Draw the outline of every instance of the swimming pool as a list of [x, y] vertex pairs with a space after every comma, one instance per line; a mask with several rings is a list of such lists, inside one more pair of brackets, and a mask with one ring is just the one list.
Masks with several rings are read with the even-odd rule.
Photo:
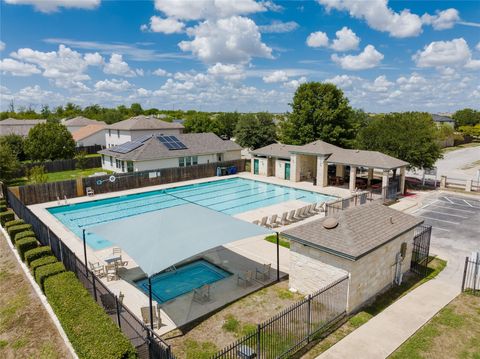
[[[226, 278], [232, 274], [216, 266], [205, 260], [201, 259], [177, 268], [173, 270], [156, 275], [151, 278], [152, 288], [152, 295], [155, 300], [161, 304], [187, 293], [206, 284], [210, 284], [220, 280]], [[148, 295], [148, 280], [144, 279], [139, 281], [135, 282], [136, 286]]]
[[112, 245], [112, 243], [88, 232], [88, 228], [99, 224], [180, 205], [192, 203], [227, 214], [232, 215], [291, 200], [299, 200], [310, 203], [330, 201], [333, 197], [318, 193], [246, 179], [237, 177], [195, 184], [116, 197], [105, 199], [49, 208], [48, 211], [81, 239], [83, 229], [86, 229], [86, 242], [94, 250], [102, 249]]

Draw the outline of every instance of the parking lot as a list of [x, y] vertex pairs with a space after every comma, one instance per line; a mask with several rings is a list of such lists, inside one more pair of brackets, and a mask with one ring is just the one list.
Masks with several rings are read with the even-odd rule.
[[426, 201], [424, 205], [413, 213], [425, 220], [425, 224], [432, 226], [432, 250], [438, 254], [441, 252], [452, 255], [453, 253], [465, 255], [469, 255], [473, 251], [480, 251], [480, 199], [440, 193], [433, 196]]

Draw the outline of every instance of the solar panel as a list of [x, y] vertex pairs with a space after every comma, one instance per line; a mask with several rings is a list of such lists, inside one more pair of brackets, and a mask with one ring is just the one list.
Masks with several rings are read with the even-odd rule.
[[116, 146], [110, 149], [110, 151], [124, 154], [127, 153], [128, 153], [137, 148], [143, 145], [144, 144], [139, 142], [133, 141], [129, 142], [127, 142], [118, 146]]
[[168, 136], [162, 135], [157, 137], [161, 143], [165, 145], [166, 148], [170, 150], [174, 150], [187, 149], [187, 146], [180, 141], [177, 137], [173, 136]]
[[143, 143], [145, 142], [152, 137], [152, 134], [149, 134], [142, 136], [132, 141], [136, 142]]

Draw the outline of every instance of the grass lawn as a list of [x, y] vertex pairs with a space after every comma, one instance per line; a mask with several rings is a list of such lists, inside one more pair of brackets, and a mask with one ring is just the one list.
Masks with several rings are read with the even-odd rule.
[[24, 274], [10, 249], [9, 249], [5, 239], [0, 233], [0, 358], [38, 358], [43, 359], [72, 358], [52, 321]]
[[[286, 248], [290, 248], [290, 241], [287, 239], [280, 236], [279, 239], [279, 245]], [[265, 240], [274, 244], [276, 244], [276, 235], [274, 234], [275, 235], [270, 235], [266, 237], [265, 236]]]
[[288, 281], [282, 281], [251, 294], [226, 307], [204, 320], [193, 324], [190, 328], [184, 329], [183, 333], [178, 329], [163, 336], [172, 347], [172, 351], [179, 358], [196, 359], [209, 358], [217, 352], [241, 337], [255, 330], [256, 325], [268, 319], [304, 297], [299, 294], [293, 293], [288, 290]]
[[468, 143], [452, 147], [447, 147], [443, 149], [442, 150], [443, 153], [446, 153], [461, 149], [467, 148], [480, 146], [480, 142], [470, 142], [472, 143]]
[[390, 358], [394, 359], [427, 358], [436, 358], [440, 359], [445, 358], [480, 358], [480, 297], [476, 297], [470, 294], [462, 293], [448, 305], [444, 308], [392, 354]]
[[446, 267], [446, 261], [436, 258], [431, 260], [428, 266], [428, 275], [424, 279], [412, 274], [405, 276], [402, 285], [393, 287], [389, 290], [380, 296], [369, 306], [365, 308], [360, 312], [350, 318], [341, 326], [331, 334], [310, 349], [302, 358], [315, 358], [356, 329], [364, 324], [374, 316], [378, 314], [397, 300], [425, 282], [434, 278]]
[[[68, 180], [75, 179], [80, 176], [84, 177], [88, 177], [88, 176], [97, 172], [102, 172], [113, 173], [100, 167], [98, 168], [92, 168], [83, 170], [79, 169], [72, 170], [59, 172], [46, 173], [47, 177], [47, 182], [52, 182]], [[26, 177], [21, 177], [23, 178], [18, 178], [10, 183], [9, 185], [14, 186], [31, 184]]]

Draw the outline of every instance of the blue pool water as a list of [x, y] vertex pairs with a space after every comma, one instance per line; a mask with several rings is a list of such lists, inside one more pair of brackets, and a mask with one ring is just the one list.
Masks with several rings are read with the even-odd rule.
[[[205, 260], [199, 260], [180, 267], [175, 270], [156, 275], [151, 278], [152, 286], [152, 297], [159, 303], [163, 303], [189, 292], [206, 284], [210, 284], [225, 278], [232, 274], [212, 264]], [[136, 282], [135, 285], [148, 295], [148, 280], [144, 279]]]
[[332, 197], [313, 192], [251, 180], [240, 178], [227, 179], [165, 189], [81, 203], [50, 208], [47, 210], [81, 239], [83, 229], [86, 229], [86, 242], [92, 249], [97, 250], [109, 247], [112, 243], [88, 232], [88, 228], [102, 223], [109, 222], [132, 216], [190, 203], [200, 205], [227, 214], [232, 215], [291, 200], [301, 200], [309, 203], [330, 201]]

